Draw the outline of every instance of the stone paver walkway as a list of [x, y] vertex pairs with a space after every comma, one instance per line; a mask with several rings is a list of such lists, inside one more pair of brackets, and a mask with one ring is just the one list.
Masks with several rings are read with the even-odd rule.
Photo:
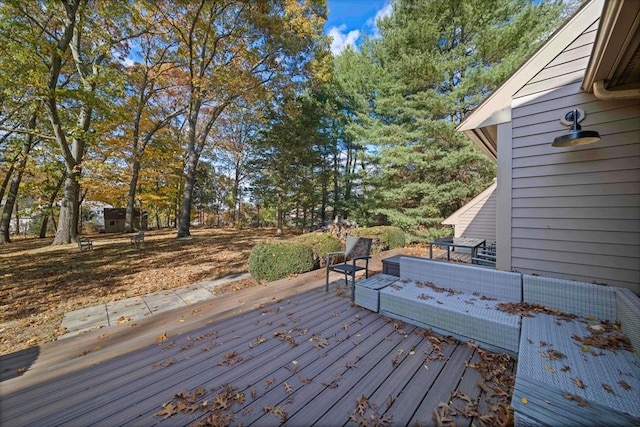
[[61, 325], [66, 329], [67, 333], [58, 338], [60, 339], [73, 336], [85, 331], [132, 321], [161, 312], [193, 304], [197, 302], [215, 298], [214, 288], [231, 282], [250, 278], [249, 273], [241, 273], [219, 279], [202, 282], [170, 290], [163, 291], [143, 296], [134, 297], [81, 309], [66, 313]]

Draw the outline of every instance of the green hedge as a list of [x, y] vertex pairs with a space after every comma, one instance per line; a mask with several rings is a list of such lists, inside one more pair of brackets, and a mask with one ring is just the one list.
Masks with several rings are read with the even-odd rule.
[[301, 235], [294, 238], [293, 241], [311, 247], [313, 253], [314, 265], [314, 269], [326, 267], [326, 254], [329, 252], [336, 252], [344, 250], [342, 242], [336, 237], [332, 235], [324, 233], [315, 232]]
[[405, 246], [406, 242], [404, 233], [400, 228], [392, 226], [378, 226], [374, 227], [356, 228], [350, 231], [351, 236], [365, 237], [372, 238], [372, 253], [378, 253], [387, 250]]
[[254, 279], [259, 282], [266, 281], [272, 281], [287, 277], [292, 274], [298, 274], [313, 270], [314, 265], [313, 252], [310, 246], [304, 244], [291, 242], [264, 242], [256, 245], [252, 250], [248, 260], [248, 266], [249, 272]]

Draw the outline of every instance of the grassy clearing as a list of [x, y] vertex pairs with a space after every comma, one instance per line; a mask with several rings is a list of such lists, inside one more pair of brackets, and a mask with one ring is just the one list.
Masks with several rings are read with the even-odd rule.
[[[247, 270], [247, 259], [255, 243], [274, 238], [275, 229], [231, 229], [204, 228], [191, 230], [192, 236], [182, 239], [175, 239], [176, 231], [171, 229], [146, 232], [144, 243], [137, 248], [130, 244], [130, 235], [116, 234], [88, 236], [93, 240], [94, 251], [80, 253], [76, 244], [54, 247], [50, 246], [52, 239], [23, 240], [0, 247], [0, 354], [5, 354], [53, 340], [64, 333], [60, 325], [66, 312], [98, 304], [179, 287], [207, 279], [216, 279]], [[245, 280], [226, 287], [222, 292], [258, 285], [252, 280]]]

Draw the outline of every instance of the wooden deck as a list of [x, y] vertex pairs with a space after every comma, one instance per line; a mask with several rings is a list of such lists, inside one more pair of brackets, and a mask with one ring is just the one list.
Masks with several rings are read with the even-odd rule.
[[[438, 417], [449, 417], [458, 425], [491, 425], [507, 409], [513, 361], [505, 356], [489, 354], [471, 346], [389, 319], [352, 305], [343, 288], [325, 293], [317, 272], [308, 276], [305, 284], [295, 296], [273, 288], [269, 293], [277, 300], [233, 314], [198, 317], [197, 321], [182, 314], [186, 328], [161, 328], [165, 319], [158, 315], [142, 326], [99, 331], [45, 348], [46, 360], [38, 360], [24, 376], [0, 383], [0, 425], [281, 425], [371, 425], [380, 422], [395, 425], [433, 424]], [[221, 298], [215, 312], [222, 313], [226, 301]], [[110, 341], [109, 334], [119, 335], [118, 341]]]

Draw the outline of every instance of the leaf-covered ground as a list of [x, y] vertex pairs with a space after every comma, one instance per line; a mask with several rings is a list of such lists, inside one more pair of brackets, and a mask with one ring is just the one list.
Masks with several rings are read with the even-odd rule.
[[[130, 244], [130, 235], [120, 234], [90, 235], [95, 250], [80, 253], [76, 244], [54, 247], [50, 246], [52, 239], [23, 240], [0, 246], [0, 354], [10, 353], [53, 340], [64, 332], [60, 326], [66, 312], [98, 304], [183, 286], [207, 279], [219, 278], [248, 270], [246, 262], [253, 246], [260, 241], [274, 238], [275, 229], [229, 229], [205, 228], [191, 230], [192, 236], [182, 239], [175, 239], [176, 231], [171, 229], [146, 232], [144, 243], [137, 248]], [[224, 290], [229, 291], [257, 285], [252, 279], [230, 284]]]

